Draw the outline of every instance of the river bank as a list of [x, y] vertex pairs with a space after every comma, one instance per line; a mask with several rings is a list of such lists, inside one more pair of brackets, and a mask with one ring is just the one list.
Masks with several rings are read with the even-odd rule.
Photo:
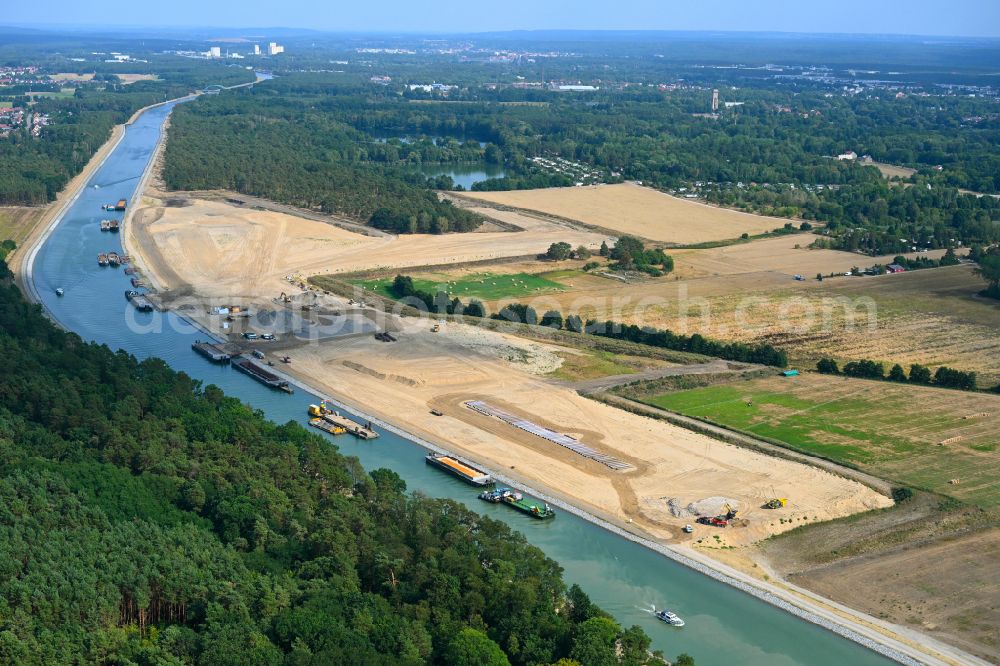
[[[564, 510], [568, 513], [572, 513], [588, 519], [593, 524], [599, 525], [607, 530], [611, 533], [617, 534], [630, 540], [637, 543], [641, 543], [647, 548], [658, 553], [662, 552], [658, 549], [663, 546], [658, 545], [647, 539], [645, 540], [650, 542], [648, 544], [638, 540], [645, 538], [628, 532], [621, 526], [615, 525], [608, 521], [601, 522], [602, 519], [595, 513], [574, 508], [576, 507], [571, 503], [565, 503]], [[935, 660], [935, 658], [930, 658], [924, 657], [917, 660], [924, 663], [972, 663], [968, 661], [959, 661], [951, 660], [947, 661], [941, 660]], [[415, 441], [419, 444], [423, 444], [416, 438], [408, 435], [401, 429], [392, 429], [391, 431], [386, 422], [386, 428], [387, 432], [396, 432], [407, 437], [411, 442]], [[417, 456], [415, 451], [411, 453], [409, 451], [406, 455], [408, 461], [411, 457], [419, 462], [419, 456]], [[198, 369], [198, 376], [202, 376], [207, 373], [202, 372], [202, 366], [207, 364], [192, 366]], [[387, 446], [391, 443], [389, 441], [384, 441], [374, 445], [376, 446]], [[153, 353], [159, 351], [155, 348], [145, 349], [145, 353]], [[710, 567], [714, 570], [719, 570], [722, 566], [715, 562], [715, 566]], [[317, 395], [328, 395], [325, 391], [322, 392], [318, 390], [313, 392]], [[154, 338], [158, 340], [162, 340], [164, 336], [147, 336], [147, 338]], [[530, 530], [535, 526], [529, 525], [525, 525], [525, 530], [530, 532]], [[690, 628], [690, 632], [698, 631], [698, 627], [694, 625]], [[173, 352], [177, 352], [178, 351], [176, 343], [175, 345], [174, 343]], [[180, 352], [190, 354], [189, 350], [185, 349]], [[735, 631], [739, 628], [732, 626], [730, 631]], [[905, 658], [905, 654], [900, 649], [900, 655]], [[299, 405], [295, 408], [300, 411], [303, 407]], [[170, 342], [182, 342], [178, 341], [169, 340], [162, 343]], [[392, 414], [388, 414], [389, 418], [388, 420], [392, 420]], [[912, 651], [911, 649], [900, 646], [908, 651]], [[138, 350], [130, 348], [130, 351], [136, 352]], [[175, 355], [172, 363], [176, 362], [176, 355]], [[554, 501], [561, 501], [557, 498], [553, 497]], [[364, 417], [364, 413], [356, 415]], [[749, 621], [752, 619], [748, 617], [745, 621]], [[260, 394], [252, 393], [255, 397]], [[367, 410], [362, 409], [358, 410], [363, 412]], [[355, 396], [359, 391], [354, 391]], [[678, 554], [675, 551], [671, 550], [674, 554]], [[118, 287], [112, 286], [112, 290]], [[210, 372], [208, 376], [214, 376]], [[350, 392], [346, 397], [350, 398]], [[422, 466], [422, 463], [418, 462], [416, 463]], [[915, 663], [907, 661], [903, 663]], [[118, 294], [118, 298], [120, 298], [120, 291]], [[621, 530], [621, 534], [617, 531], [615, 530]], [[385, 437], [386, 440], [390, 439], [389, 437]], [[687, 635], [694, 635], [692, 632]], [[132, 253], [135, 253], [134, 248]], [[85, 304], [80, 307], [85, 307]], [[123, 338], [115, 338], [118, 339], [125, 339]], [[387, 449], [383, 448], [384, 452]], [[843, 623], [841, 621], [837, 624]], [[255, 387], [251, 387], [252, 390]], [[818, 613], [816, 617], [819, 617]], [[862, 634], [858, 635], [862, 637]], [[351, 401], [354, 402], [353, 398]], [[748, 582], [747, 584], [752, 584]], [[663, 554], [667, 553], [660, 553]]]

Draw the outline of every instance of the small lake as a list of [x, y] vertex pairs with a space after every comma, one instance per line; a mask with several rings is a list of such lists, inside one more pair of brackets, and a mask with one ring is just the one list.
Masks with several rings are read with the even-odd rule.
[[431, 164], [415, 167], [416, 171], [428, 177], [436, 177], [442, 175], [449, 175], [456, 185], [461, 185], [467, 190], [471, 190], [474, 183], [490, 179], [503, 177], [505, 173], [502, 165], [498, 165], [482, 163], [474, 163], [472, 164]]

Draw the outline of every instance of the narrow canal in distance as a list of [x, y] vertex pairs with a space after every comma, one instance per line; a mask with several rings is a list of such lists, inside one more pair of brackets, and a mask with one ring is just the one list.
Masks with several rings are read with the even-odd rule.
[[[592, 598], [625, 626], [640, 624], [669, 658], [688, 651], [701, 666], [737, 664], [761, 666], [874, 666], [894, 663], [884, 657], [565, 512], [550, 521], [536, 521], [503, 507], [478, 501], [474, 489], [424, 464], [424, 450], [409, 440], [384, 431], [379, 439], [368, 443], [343, 435], [335, 442], [345, 454], [357, 456], [368, 470], [383, 466], [396, 471], [406, 482], [409, 489], [458, 500], [480, 513], [507, 522], [564, 567], [567, 583], [579, 583]], [[154, 356], [164, 359], [170, 366], [208, 384], [215, 384], [279, 422], [294, 420], [307, 425], [306, 407], [320, 398], [299, 390], [293, 395], [275, 392], [226, 366], [213, 365], [190, 350], [198, 334], [171, 313], [138, 314], [129, 308], [123, 294], [131, 285], [123, 270], [98, 267], [97, 253], [121, 250], [119, 235], [100, 232], [101, 204], [132, 196], [159, 138], [162, 126], [175, 102], [146, 111], [127, 130], [125, 136], [37, 251], [31, 280], [44, 305], [62, 325], [83, 337], [144, 358]], [[655, 620], [646, 610], [652, 605], [674, 609], [688, 624], [675, 629]], [[64, 288], [64, 298], [55, 295], [55, 288]]]

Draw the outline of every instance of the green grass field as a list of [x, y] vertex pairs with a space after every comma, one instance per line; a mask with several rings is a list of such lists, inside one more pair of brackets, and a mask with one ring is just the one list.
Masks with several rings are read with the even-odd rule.
[[14, 105], [11, 101], [5, 100], [0, 100], [0, 108], [10, 108]]
[[[464, 301], [472, 298], [487, 301], [505, 298], [527, 296], [562, 290], [562, 285], [550, 278], [564, 277], [561, 273], [574, 274], [576, 271], [560, 271], [551, 273], [533, 274], [522, 273], [507, 275], [496, 275], [488, 273], [478, 274], [456, 278], [446, 275], [430, 275], [414, 278], [414, 286], [419, 290], [434, 293], [440, 290], [446, 290], [451, 297], [458, 297]], [[383, 278], [370, 280], [349, 280], [350, 283], [375, 292], [388, 298], [395, 298], [389, 288], [394, 278]]]
[[923, 488], [986, 507], [1000, 505], [1000, 476], [995, 471], [1000, 455], [1000, 397], [879, 382], [828, 377], [810, 374], [794, 378], [768, 378], [644, 397], [648, 404], [712, 421], [787, 444], [796, 449], [848, 463], [897, 482]]

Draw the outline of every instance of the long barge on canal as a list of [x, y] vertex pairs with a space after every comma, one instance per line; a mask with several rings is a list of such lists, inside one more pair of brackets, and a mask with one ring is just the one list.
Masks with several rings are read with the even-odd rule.
[[211, 361], [218, 363], [228, 363], [233, 356], [219, 345], [209, 342], [196, 341], [191, 345], [193, 350]]
[[486, 490], [479, 495], [479, 499], [493, 503], [503, 503], [536, 519], [543, 520], [554, 518], [555, 513], [546, 502], [541, 505], [533, 504], [525, 500], [520, 492], [509, 488], [501, 488], [493, 490]]
[[233, 361], [232, 366], [237, 370], [252, 377], [258, 381], [266, 385], [289, 393], [293, 393], [293, 389], [289, 385], [288, 381], [283, 379], [274, 373], [248, 359], [241, 359]]
[[154, 309], [152, 302], [143, 294], [135, 290], [126, 290], [125, 295], [126, 299], [132, 304], [135, 309], [141, 312], [152, 312]]
[[308, 409], [308, 414], [316, 419], [321, 419], [334, 426], [341, 428], [346, 432], [364, 440], [378, 439], [379, 435], [371, 426], [371, 422], [363, 425], [352, 420], [342, 415], [337, 411], [327, 408], [325, 400], [318, 405], [310, 405]]
[[455, 457], [436, 453], [429, 453], [425, 458], [426, 463], [444, 471], [474, 486], [485, 487], [493, 486], [494, 482], [490, 475]]

